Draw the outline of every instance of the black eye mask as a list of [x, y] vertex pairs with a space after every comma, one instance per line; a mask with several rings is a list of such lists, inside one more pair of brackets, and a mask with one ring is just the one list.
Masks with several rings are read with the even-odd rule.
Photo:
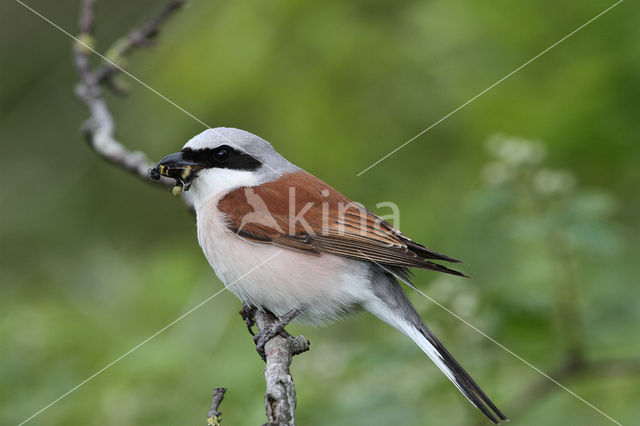
[[227, 145], [222, 145], [215, 148], [206, 148], [198, 149], [184, 148], [180, 152], [166, 156], [153, 168], [149, 170], [148, 177], [153, 180], [158, 180], [163, 176], [175, 179], [176, 183], [171, 189], [173, 195], [179, 195], [183, 190], [188, 191], [192, 182], [197, 176], [199, 171], [204, 169], [219, 168], [252, 171], [258, 169], [262, 164], [261, 162], [245, 152], [237, 150]]
[[202, 168], [221, 168], [252, 171], [258, 169], [262, 164], [260, 161], [245, 152], [237, 150], [230, 146], [226, 145], [222, 145], [215, 148], [205, 148], [196, 150], [189, 148], [185, 148], [180, 152], [185, 160], [198, 165]]

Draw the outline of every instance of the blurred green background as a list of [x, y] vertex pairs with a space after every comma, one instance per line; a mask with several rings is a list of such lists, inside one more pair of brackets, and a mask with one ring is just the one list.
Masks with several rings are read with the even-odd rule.
[[[627, 1], [360, 177], [360, 171], [612, 4], [608, 1], [349, 1], [199, 1], [193, 1], [166, 25], [155, 49], [136, 52], [127, 65], [132, 73], [210, 125], [247, 129], [271, 141], [283, 155], [373, 209], [380, 201], [394, 201], [401, 209], [400, 229], [417, 241], [464, 260], [471, 281], [417, 271], [415, 283], [426, 293], [623, 424], [637, 423], [640, 416], [640, 300], [638, 292], [640, 140], [640, 8]], [[222, 287], [197, 247], [194, 222], [179, 200], [130, 177], [99, 159], [82, 140], [79, 129], [88, 112], [74, 98], [69, 38], [14, 1], [0, 4], [0, 168], [4, 182], [0, 187], [0, 424], [17, 424], [139, 343]], [[238, 314], [240, 302], [224, 292], [32, 420], [29, 425], [154, 425], [203, 424], [214, 385], [230, 387], [222, 406], [224, 424], [256, 425], [264, 421], [262, 363]], [[312, 340], [311, 351], [295, 359], [293, 369], [299, 399], [299, 425], [488, 425], [411, 341], [366, 313], [327, 328], [290, 327]], [[607, 425], [609, 420], [419, 294], [409, 291], [418, 311], [515, 425]], [[131, 92], [125, 99], [108, 95], [121, 141], [155, 159], [175, 151], [202, 128], [199, 123], [129, 79]], [[111, 0], [98, 2], [97, 49], [102, 50], [161, 7], [164, 2]], [[67, 30], [75, 34], [78, 1], [31, 0], [27, 3]]]

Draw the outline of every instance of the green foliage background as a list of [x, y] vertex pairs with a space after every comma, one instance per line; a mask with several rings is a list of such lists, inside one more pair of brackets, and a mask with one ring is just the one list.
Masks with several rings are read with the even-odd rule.
[[[416, 240], [466, 261], [471, 281], [418, 272], [415, 281], [426, 293], [544, 371], [554, 375], [567, 359], [604, 360], [598, 367], [559, 381], [625, 425], [640, 419], [639, 339], [640, 299], [638, 294], [640, 138], [640, 8], [626, 1], [364, 175], [357, 173], [612, 4], [606, 1], [381, 1], [193, 1], [166, 26], [155, 49], [138, 52], [127, 64], [132, 73], [210, 125], [244, 128], [268, 139], [285, 156], [367, 206], [390, 200], [401, 206], [401, 229]], [[137, 181], [94, 156], [83, 141], [78, 128], [88, 114], [74, 98], [69, 39], [16, 2], [0, 4], [0, 168], [3, 179], [0, 198], [0, 424], [17, 424], [139, 343], [222, 287], [197, 246], [194, 222], [176, 198]], [[237, 313], [240, 303], [226, 291], [30, 421], [39, 425], [97, 424], [120, 425], [203, 424], [213, 386], [230, 387], [222, 407], [226, 425], [263, 423], [263, 367]], [[363, 425], [486, 424], [410, 340], [366, 314], [323, 328], [291, 327], [311, 339], [312, 350], [294, 361], [299, 424]], [[609, 420], [558, 387], [545, 388], [541, 375], [423, 297], [410, 291], [416, 309], [516, 425], [611, 424]], [[132, 93], [125, 99], [108, 96], [122, 141], [156, 159], [176, 150], [203, 126], [136, 83], [128, 79]], [[100, 51], [160, 7], [162, 1], [99, 1], [97, 38]], [[78, 2], [33, 0], [27, 3], [69, 31], [75, 33]]]

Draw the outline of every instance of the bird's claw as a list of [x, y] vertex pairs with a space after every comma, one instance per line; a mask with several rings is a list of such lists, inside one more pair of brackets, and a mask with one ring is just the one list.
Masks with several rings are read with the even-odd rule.
[[251, 335], [256, 336], [252, 328], [255, 324], [254, 318], [254, 312], [256, 308], [246, 303], [242, 303], [242, 308], [239, 312], [240, 315], [245, 322], [248, 330]]
[[275, 320], [269, 327], [261, 330], [256, 334], [254, 334], [254, 342], [256, 345], [256, 349], [261, 358], [266, 362], [265, 346], [267, 342], [277, 335], [285, 337], [289, 336], [284, 329], [284, 328], [303, 311], [305, 306], [293, 309]]

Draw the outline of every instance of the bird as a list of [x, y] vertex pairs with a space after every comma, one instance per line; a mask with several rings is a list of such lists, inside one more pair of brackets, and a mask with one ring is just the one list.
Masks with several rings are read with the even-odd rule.
[[430, 270], [464, 277], [462, 273], [441, 264], [441, 262], [460, 263], [455, 259], [430, 249], [410, 239], [392, 225], [361, 205], [354, 202], [322, 180], [290, 162], [277, 152], [269, 142], [249, 132], [233, 128], [220, 127], [208, 129], [190, 139], [179, 152], [163, 157], [150, 172], [152, 179], [159, 179], [161, 175], [175, 179], [174, 193], [190, 189], [196, 216], [198, 241], [208, 262], [224, 285], [247, 306], [267, 311], [279, 317], [287, 316], [303, 323], [324, 324], [340, 319], [351, 313], [365, 310], [413, 340], [468, 400], [495, 424], [508, 420], [426, 325], [408, 298], [400, 282], [411, 284], [410, 268]]

